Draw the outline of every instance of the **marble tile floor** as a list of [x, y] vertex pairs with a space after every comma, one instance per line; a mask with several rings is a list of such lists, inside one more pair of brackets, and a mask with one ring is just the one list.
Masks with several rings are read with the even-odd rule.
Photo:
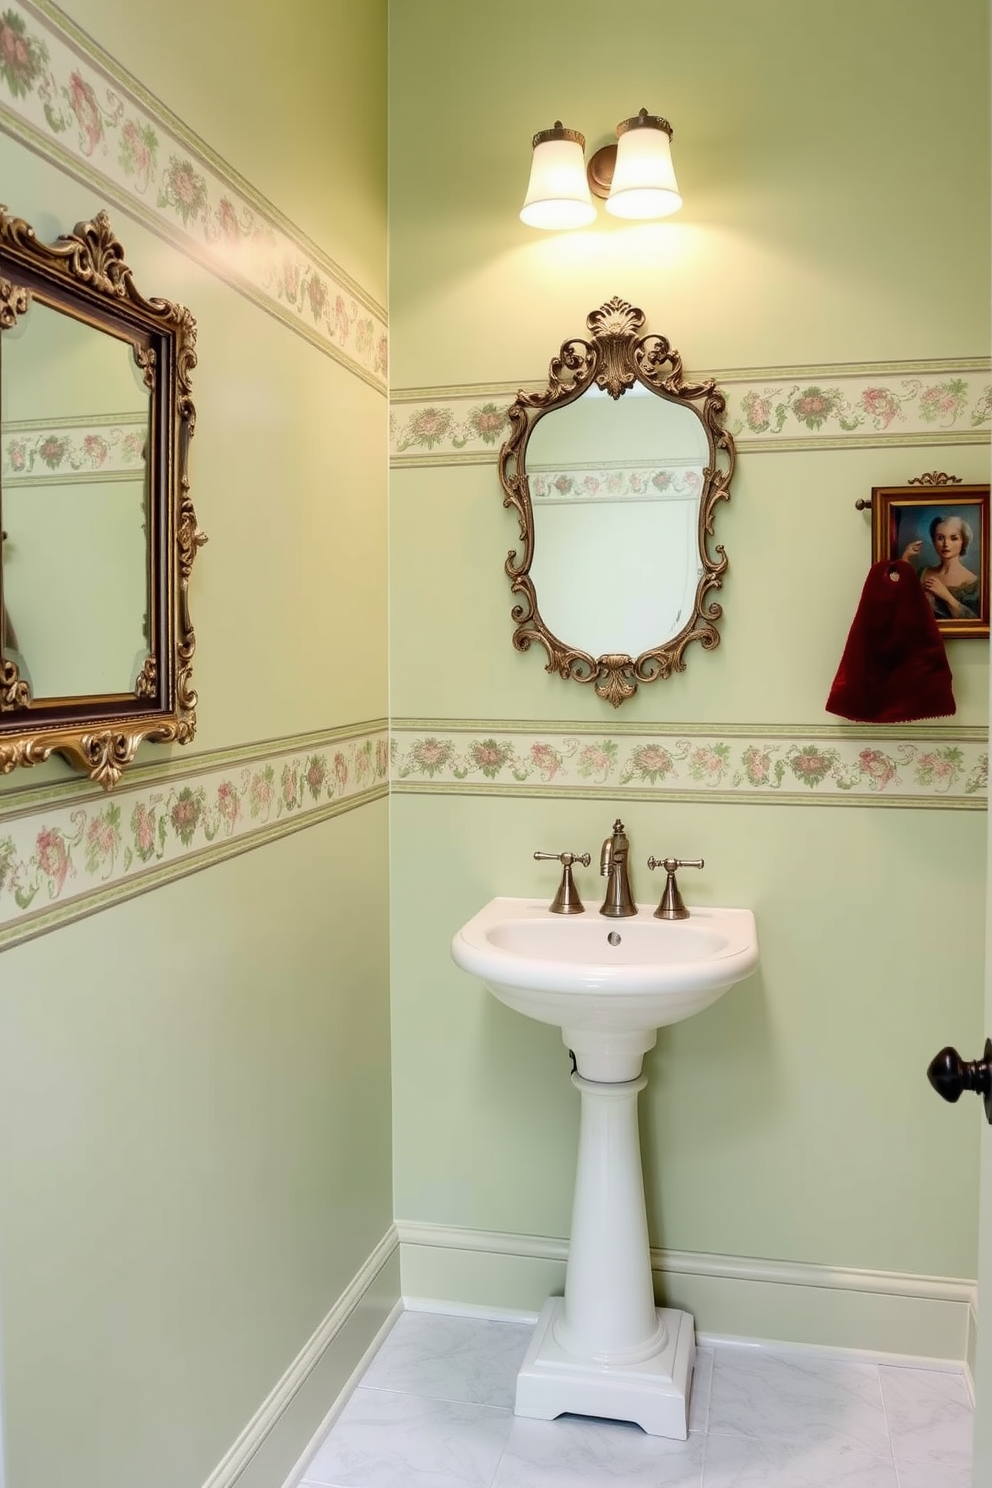
[[826, 1357], [819, 1353], [725, 1344], [699, 1347], [687, 1442], [651, 1438], [634, 1425], [571, 1416], [545, 1423], [512, 1416], [515, 1377], [532, 1330], [525, 1324], [407, 1311], [401, 1315], [302, 1475], [297, 1488], [931, 1488], [970, 1488], [972, 1410], [962, 1374]]

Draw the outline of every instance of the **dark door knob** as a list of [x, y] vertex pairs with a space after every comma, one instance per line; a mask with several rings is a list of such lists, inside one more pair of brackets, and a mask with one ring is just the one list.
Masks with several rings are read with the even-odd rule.
[[946, 1047], [932, 1060], [927, 1071], [929, 1082], [941, 1097], [951, 1103], [956, 1102], [965, 1090], [973, 1091], [983, 1096], [986, 1117], [992, 1125], [992, 1039], [986, 1038], [983, 1060], [963, 1061], [954, 1048]]

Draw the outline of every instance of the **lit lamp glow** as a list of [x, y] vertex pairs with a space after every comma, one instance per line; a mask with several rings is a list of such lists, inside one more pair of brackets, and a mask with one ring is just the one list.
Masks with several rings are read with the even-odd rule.
[[525, 201], [519, 215], [521, 220], [529, 226], [547, 229], [565, 229], [588, 225], [596, 218], [596, 210], [591, 200], [586, 177], [584, 157], [585, 138], [580, 132], [562, 127], [561, 121], [556, 121], [554, 128], [534, 134], [531, 174]]
[[606, 208], [613, 216], [632, 219], [658, 218], [676, 212], [682, 205], [672, 161], [670, 144], [672, 129], [668, 121], [659, 116], [649, 115], [643, 107], [637, 116], [623, 121], [617, 127], [616, 162]]

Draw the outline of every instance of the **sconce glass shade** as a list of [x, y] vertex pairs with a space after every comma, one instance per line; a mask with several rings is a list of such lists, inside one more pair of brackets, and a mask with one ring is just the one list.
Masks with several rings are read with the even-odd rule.
[[682, 204], [672, 161], [670, 144], [672, 128], [666, 119], [648, 114], [643, 107], [638, 116], [621, 122], [617, 127], [618, 138], [616, 163], [606, 209], [614, 216], [632, 219], [650, 219], [669, 215], [680, 209]]
[[529, 226], [552, 230], [585, 226], [596, 218], [596, 210], [591, 200], [585, 172], [584, 154], [585, 138], [579, 131], [564, 128], [559, 120], [552, 129], [537, 133], [533, 138], [533, 154], [530, 178], [525, 201], [519, 215], [521, 220]]

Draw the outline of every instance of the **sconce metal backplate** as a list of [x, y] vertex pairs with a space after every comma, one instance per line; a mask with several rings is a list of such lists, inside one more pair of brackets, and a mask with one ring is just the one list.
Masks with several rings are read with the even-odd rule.
[[[727, 500], [736, 457], [733, 436], [722, 426], [727, 403], [712, 381], [686, 383], [681, 358], [663, 335], [641, 335], [646, 320], [643, 311], [616, 297], [586, 317], [590, 338], [567, 339], [550, 363], [547, 389], [538, 393], [520, 392], [508, 412], [512, 432], [499, 453], [499, 474], [506, 505], [518, 513], [521, 550], [510, 550], [505, 565], [513, 593], [522, 597], [510, 612], [515, 625], [512, 644], [522, 652], [538, 641], [548, 653], [547, 670], [574, 681], [593, 684], [598, 695], [616, 707], [635, 694], [640, 683], [666, 678], [685, 669], [684, 653], [692, 641], [709, 651], [719, 644], [718, 622], [723, 608], [711, 595], [721, 587], [728, 561], [722, 544], [710, 549], [717, 503]], [[534, 555], [535, 527], [526, 456], [531, 433], [540, 419], [574, 401], [594, 384], [616, 401], [637, 382], [661, 398], [689, 409], [702, 424], [709, 453], [703, 470], [698, 512], [698, 582], [692, 616], [675, 636], [634, 656], [617, 651], [594, 656], [557, 638], [542, 618], [531, 570]]]

